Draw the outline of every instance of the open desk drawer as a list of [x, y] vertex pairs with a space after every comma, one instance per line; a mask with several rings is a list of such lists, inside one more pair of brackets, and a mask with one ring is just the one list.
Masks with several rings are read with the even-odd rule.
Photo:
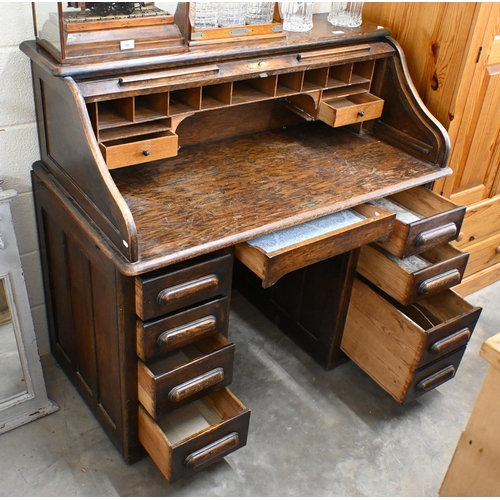
[[322, 100], [319, 109], [319, 119], [324, 122], [333, 127], [338, 127], [378, 118], [382, 115], [384, 101], [368, 92], [357, 94], [342, 97]]
[[231, 343], [221, 334], [216, 334], [172, 352], [165, 356], [150, 363], [146, 364], [139, 360], [138, 367], [139, 400], [153, 418], [157, 419], [168, 412], [206, 395], [215, 390], [230, 384], [232, 380], [235, 346]]
[[145, 409], [139, 404], [139, 440], [163, 474], [171, 483], [193, 474], [246, 444], [249, 424], [250, 412], [228, 389], [223, 388], [199, 400], [182, 407], [167, 415], [158, 421], [153, 420]]
[[[404, 403], [453, 377], [462, 355], [452, 358], [456, 363], [443, 374], [442, 370], [450, 365], [443, 358], [458, 352], [466, 346], [479, 317], [481, 309], [471, 305], [455, 293], [449, 290], [423, 300], [416, 304], [405, 307], [386, 297], [381, 296], [374, 288], [359, 279], [355, 279], [342, 339], [341, 348], [355, 363], [400, 403]], [[423, 379], [428, 379], [426, 383], [420, 384]], [[420, 378], [415, 378], [418, 372]]]
[[424, 187], [420, 186], [403, 192], [395, 194], [373, 202], [397, 213], [393, 233], [390, 240], [386, 243], [378, 243], [383, 247], [398, 258], [403, 258], [420, 253], [436, 245], [449, 242], [457, 238], [464, 218], [466, 207], [458, 206]]
[[109, 169], [118, 168], [142, 163], [152, 161], [177, 155], [178, 147], [178, 136], [174, 133], [170, 131], [165, 131], [129, 138], [118, 139], [99, 143], [99, 147]]
[[395, 214], [381, 207], [368, 204], [364, 204], [359, 206], [316, 219], [305, 223], [259, 237], [236, 245], [235, 254], [238, 259], [263, 280], [262, 285], [265, 289], [271, 286], [283, 276], [290, 272], [343, 253], [377, 240], [386, 238], [391, 232]]
[[455, 286], [461, 282], [468, 260], [469, 254], [458, 250], [449, 244], [443, 244], [432, 248], [421, 254], [403, 259], [399, 259], [377, 245], [365, 245], [361, 249], [357, 270], [364, 277], [402, 304], [407, 305]]

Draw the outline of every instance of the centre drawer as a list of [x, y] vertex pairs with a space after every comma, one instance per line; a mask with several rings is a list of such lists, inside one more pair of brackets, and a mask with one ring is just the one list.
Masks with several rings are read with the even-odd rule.
[[155, 321], [145, 322], [137, 320], [136, 325], [136, 343], [137, 353], [140, 359], [147, 362], [194, 342], [217, 333], [227, 336], [229, 309], [229, 300], [226, 296], [169, 316], [163, 317]]
[[438, 245], [418, 255], [408, 257], [404, 259], [399, 259], [377, 245], [362, 246], [358, 263], [357, 270], [360, 274], [402, 304], [407, 305], [450, 288], [460, 283], [464, 274], [469, 254], [459, 251], [449, 244]]
[[[407, 402], [412, 395], [417, 396], [425, 391], [412, 392], [411, 388], [417, 371], [435, 363], [436, 372], [441, 369], [438, 361], [465, 346], [470, 338], [482, 309], [471, 305], [451, 290], [429, 297], [409, 306], [403, 306], [387, 296], [383, 296], [371, 286], [360, 279], [355, 279], [342, 340], [341, 348], [355, 363], [400, 403]], [[442, 382], [448, 379], [443, 377]]]
[[227, 253], [222, 255], [201, 257], [179, 265], [171, 266], [167, 269], [137, 277], [135, 281], [136, 297], [136, 314], [144, 321], [181, 309], [220, 295], [230, 296], [232, 269], [232, 254]]
[[174, 411], [157, 421], [153, 420], [145, 409], [139, 404], [139, 440], [168, 481], [174, 482], [195, 473], [245, 445], [248, 432], [250, 412], [228, 389], [224, 388]]
[[394, 212], [367, 203], [350, 209], [339, 212], [279, 231], [236, 245], [235, 254], [240, 261], [262, 279], [262, 286], [266, 288], [270, 287], [283, 276], [288, 273], [351, 250], [377, 240], [386, 238], [391, 232], [395, 216]]
[[235, 346], [231, 343], [221, 334], [216, 334], [174, 351], [154, 361], [147, 364], [139, 360], [138, 367], [139, 401], [155, 420], [166, 413], [206, 395], [215, 390], [230, 384], [232, 380]]
[[458, 237], [465, 213], [466, 207], [458, 206], [453, 203], [422, 186], [419, 186], [372, 202], [396, 212], [396, 218], [392, 235], [388, 242], [377, 243], [382, 247], [397, 257], [402, 259], [414, 255], [419, 254], [428, 249], [439, 244], [450, 242]]

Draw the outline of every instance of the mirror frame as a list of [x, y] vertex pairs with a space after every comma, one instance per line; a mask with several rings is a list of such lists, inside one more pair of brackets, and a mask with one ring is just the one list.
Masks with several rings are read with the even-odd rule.
[[19, 252], [13, 226], [10, 203], [17, 194], [15, 190], [3, 190], [0, 186], [0, 279], [5, 279], [5, 292], [11, 315], [26, 386], [26, 391], [17, 394], [0, 402], [0, 434], [59, 410], [57, 405], [48, 399], [40, 360], [39, 356], [29, 302], [21, 264]]

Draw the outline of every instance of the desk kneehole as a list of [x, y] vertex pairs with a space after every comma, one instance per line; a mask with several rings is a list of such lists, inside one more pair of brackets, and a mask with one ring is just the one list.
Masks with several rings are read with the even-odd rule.
[[295, 226], [259, 237], [236, 245], [235, 256], [247, 267], [262, 279], [262, 287], [267, 288], [273, 285], [284, 275], [296, 270], [349, 251], [371, 242], [388, 238], [391, 233], [395, 215], [392, 211], [367, 203], [356, 207], [326, 216]]

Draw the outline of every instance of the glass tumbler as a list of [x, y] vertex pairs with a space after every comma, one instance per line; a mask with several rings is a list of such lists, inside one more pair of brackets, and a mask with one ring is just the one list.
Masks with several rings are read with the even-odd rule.
[[246, 11], [247, 6], [246, 2], [219, 2], [218, 7], [218, 25], [221, 27], [240, 26], [245, 25]]
[[192, 2], [190, 5], [190, 15], [191, 25], [196, 29], [209, 29], [218, 27], [218, 2]]
[[313, 26], [313, 21], [312, 17], [313, 11], [313, 2], [281, 2], [279, 5], [280, 10], [283, 20], [283, 31], [300, 32], [305, 32], [311, 30]]
[[335, 26], [346, 27], [357, 27], [361, 25], [362, 21], [362, 16], [363, 2], [332, 2], [330, 12], [328, 16], [329, 23]]
[[247, 2], [246, 19], [246, 23], [251, 25], [260, 24], [269, 24], [273, 22], [274, 10], [275, 2]]

